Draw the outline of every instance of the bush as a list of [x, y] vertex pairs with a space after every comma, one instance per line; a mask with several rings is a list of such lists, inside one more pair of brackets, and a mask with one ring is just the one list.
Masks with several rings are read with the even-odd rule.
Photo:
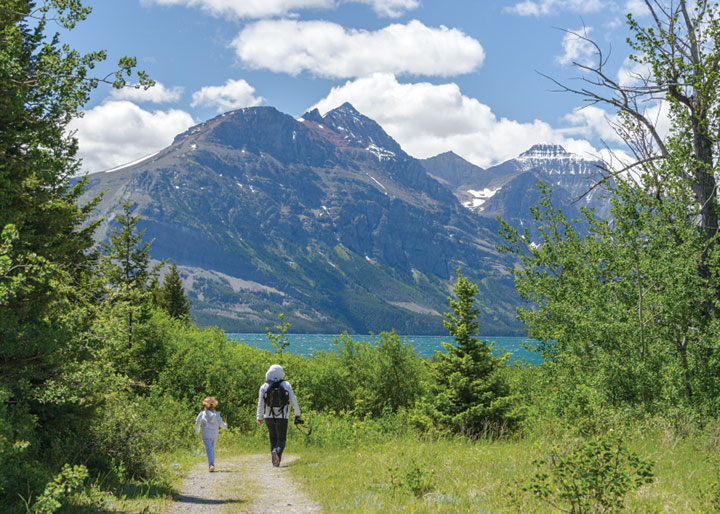
[[156, 453], [175, 449], [179, 445], [189, 445], [192, 440], [194, 415], [181, 404], [167, 396], [151, 395], [145, 398], [123, 394], [112, 399], [99, 411], [91, 427], [93, 446], [91, 460], [97, 467], [115, 470], [120, 475], [135, 478], [149, 478], [157, 475]]
[[626, 495], [642, 486], [653, 481], [652, 463], [641, 459], [634, 453], [625, 448], [621, 439], [614, 436], [599, 436], [581, 442], [578, 446], [563, 455], [557, 448], [552, 451], [548, 459], [538, 459], [534, 463], [539, 469], [532, 478], [526, 489], [559, 510], [573, 514], [580, 514], [602, 512], [622, 512]]
[[88, 476], [88, 472], [86, 466], [72, 466], [65, 464], [59, 474], [51, 481], [46, 486], [44, 491], [35, 502], [33, 506], [33, 512], [36, 514], [51, 514], [57, 511], [61, 506], [66, 497], [82, 487]]
[[249, 431], [254, 424], [256, 406], [259, 385], [264, 381], [264, 374], [272, 359], [272, 353], [227, 340], [225, 333], [218, 329], [202, 330], [193, 326], [176, 326], [169, 335], [168, 357], [166, 366], [157, 381], [162, 391], [179, 400], [188, 408], [197, 413], [201, 408], [201, 400], [208, 395], [215, 396], [219, 402], [219, 410], [227, 424]]

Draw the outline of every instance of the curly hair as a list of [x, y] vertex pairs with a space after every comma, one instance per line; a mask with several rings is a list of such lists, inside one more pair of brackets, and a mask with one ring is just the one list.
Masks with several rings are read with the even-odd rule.
[[210, 396], [204, 399], [202, 403], [203, 407], [209, 410], [214, 410], [218, 404], [218, 402], [214, 397]]

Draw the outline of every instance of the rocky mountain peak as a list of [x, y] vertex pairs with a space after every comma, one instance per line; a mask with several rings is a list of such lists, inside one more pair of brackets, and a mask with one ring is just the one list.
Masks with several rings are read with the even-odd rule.
[[332, 130], [340, 135], [349, 145], [359, 146], [376, 154], [379, 158], [384, 159], [406, 155], [398, 143], [387, 134], [378, 123], [357, 111], [350, 103], [346, 102], [340, 106], [327, 112], [324, 116], [320, 116], [319, 110], [315, 109], [306, 113], [302, 116], [303, 120], [317, 123]]
[[534, 145], [526, 151], [520, 154], [518, 160], [539, 159], [582, 159], [578, 156], [568, 152], [560, 145], [549, 143], [543, 143]]
[[567, 151], [560, 145], [549, 143], [542, 143], [532, 146], [531, 148], [519, 155], [515, 161], [520, 169], [525, 171], [534, 170], [550, 175], [588, 175], [593, 174], [597, 171], [595, 162], [584, 158], [579, 155]]

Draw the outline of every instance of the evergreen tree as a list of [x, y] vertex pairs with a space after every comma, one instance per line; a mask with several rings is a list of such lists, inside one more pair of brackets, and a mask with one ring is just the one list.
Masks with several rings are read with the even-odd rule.
[[[0, 405], [2, 432], [0, 436], [0, 504], [15, 512], [20, 493], [35, 497], [41, 492], [49, 475], [55, 474], [67, 455], [57, 450], [65, 443], [80, 440], [84, 426], [76, 428], [77, 412], [90, 396], [84, 366], [92, 352], [88, 328], [94, 314], [96, 291], [90, 286], [97, 256], [92, 250], [95, 224], [88, 221], [97, 199], [81, 207], [76, 203], [86, 188], [86, 179], [73, 180], [79, 171], [76, 141], [66, 128], [101, 81], [122, 88], [134, 65], [134, 59], [121, 58], [118, 71], [103, 78], [92, 78], [93, 70], [105, 57], [104, 50], [83, 55], [61, 42], [61, 36], [52, 30], [70, 31], [91, 11], [78, 0], [4, 0], [0, 4]], [[65, 387], [57, 385], [72, 374]], [[151, 83], [141, 74], [141, 83]]]
[[116, 213], [117, 226], [111, 230], [107, 242], [102, 244], [103, 255], [102, 262], [103, 275], [108, 289], [106, 303], [113, 317], [117, 317], [123, 320], [118, 337], [122, 334], [122, 340], [114, 350], [114, 359], [120, 369], [130, 373], [128, 366], [134, 360], [141, 358], [141, 354], [151, 350], [142, 350], [143, 341], [135, 335], [137, 326], [148, 319], [153, 305], [153, 292], [150, 285], [157, 280], [157, 274], [161, 264], [150, 267], [150, 249], [153, 242], [143, 242], [144, 231], [138, 232], [136, 227], [140, 216], [133, 216], [132, 211], [136, 204], [124, 199], [120, 203], [122, 210]]
[[158, 290], [158, 305], [162, 308], [172, 317], [176, 319], [189, 319], [191, 302], [187, 296], [181, 282], [180, 276], [177, 270], [177, 265], [173, 261], [170, 271], [166, 276], [162, 285]]
[[445, 313], [444, 325], [454, 339], [454, 344], [443, 343], [448, 353], [436, 352], [432, 367], [434, 379], [432, 406], [433, 416], [439, 424], [457, 432], [472, 436], [487, 432], [497, 434], [506, 428], [512, 421], [510, 413], [511, 401], [509, 386], [502, 371], [507, 357], [497, 357], [492, 354], [493, 344], [479, 339], [478, 309], [473, 305], [478, 292], [478, 286], [464, 277], [458, 268], [458, 279], [453, 288], [456, 298], [448, 298], [453, 313]]
[[[80, 312], [71, 312], [89, 296], [84, 294], [88, 273], [96, 263], [92, 235], [97, 224], [87, 221], [98, 199], [79, 208], [77, 201], [86, 188], [86, 179], [71, 180], [79, 171], [76, 139], [66, 131], [68, 123], [76, 116], [94, 88], [103, 80], [121, 88], [134, 65], [134, 59], [122, 58], [117, 73], [108, 75], [111, 80], [92, 78], [92, 69], [106, 57], [103, 51], [83, 55], [60, 43], [59, 35], [49, 33], [55, 25], [69, 31], [91, 11], [78, 1], [48, 0], [44, 1], [6, 0], [0, 8], [0, 173], [0, 226], [3, 265], [0, 281], [0, 372], [5, 387], [13, 390], [42, 385], [46, 378], [57, 374], [57, 366], [67, 362], [65, 351], [71, 348], [76, 330], [88, 317]], [[141, 82], [151, 84], [142, 73]]]

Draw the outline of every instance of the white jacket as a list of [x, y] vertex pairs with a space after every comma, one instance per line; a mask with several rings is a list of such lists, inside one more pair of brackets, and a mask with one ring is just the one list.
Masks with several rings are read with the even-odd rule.
[[198, 414], [195, 423], [195, 429], [196, 433], [200, 433], [202, 430], [202, 439], [216, 439], [218, 436], [219, 428], [227, 428], [227, 426], [217, 411], [205, 409]]
[[[295, 417], [301, 415], [300, 409], [294, 392], [290, 383], [284, 380], [284, 372], [281, 366], [276, 364], [271, 366], [266, 373], [266, 381], [259, 389], [259, 393], [256, 417], [258, 421], [264, 418], [272, 418], [289, 419], [289, 406], [292, 406]], [[265, 393], [273, 380], [282, 380], [281, 385], [288, 393], [289, 404], [282, 408], [274, 408], [272, 412], [270, 407], [266, 406], [264, 399]]]

